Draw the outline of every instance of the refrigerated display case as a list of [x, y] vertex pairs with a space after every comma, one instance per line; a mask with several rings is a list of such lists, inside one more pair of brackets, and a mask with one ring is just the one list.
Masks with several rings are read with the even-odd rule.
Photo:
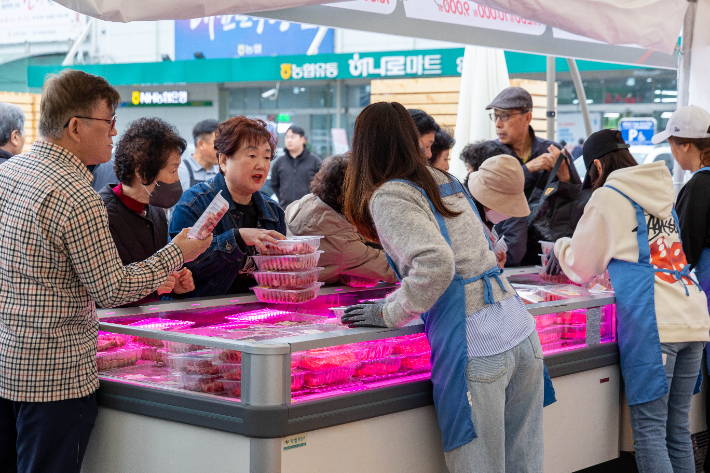
[[[99, 311], [102, 349], [97, 355], [101, 385], [98, 396], [101, 413], [83, 466], [86, 472], [150, 471], [166, 468], [171, 471], [248, 471], [252, 472], [377, 471], [445, 472], [440, 436], [433, 407], [428, 345], [420, 319], [398, 329], [348, 328], [339, 323], [340, 308], [366, 300], [382, 298], [398, 287], [383, 283], [371, 288], [324, 286], [315, 300], [298, 304], [261, 303], [253, 294], [169, 302], [147, 306]], [[619, 380], [613, 293], [557, 288], [540, 280], [533, 269], [513, 272], [508, 276], [526, 302], [537, 323], [546, 363], [555, 384], [558, 402], [545, 409], [545, 471], [570, 471], [569, 449], [575, 450], [574, 470], [618, 457]], [[583, 437], [588, 447], [579, 447]]]

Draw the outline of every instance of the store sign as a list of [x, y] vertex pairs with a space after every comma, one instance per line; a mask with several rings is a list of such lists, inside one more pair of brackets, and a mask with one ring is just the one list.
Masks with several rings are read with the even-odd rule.
[[535, 22], [466, 0], [452, 0], [420, 1], [406, 0], [404, 4], [406, 17], [416, 19], [456, 24], [480, 28], [533, 35], [542, 35], [546, 29], [545, 25]]
[[65, 41], [75, 39], [80, 33], [86, 21], [86, 17], [64, 7], [50, 0], [0, 0], [0, 44], [6, 44]]
[[153, 92], [132, 91], [132, 101], [133, 105], [166, 104], [184, 104], [188, 103], [188, 91], [175, 91]]
[[[306, 54], [316, 35], [319, 27], [315, 25], [296, 23], [238, 15], [222, 15], [185, 20], [175, 20], [175, 60], [192, 60], [196, 52], [202, 53], [206, 59]], [[334, 51], [333, 30], [329, 29], [320, 45], [318, 52], [328, 54]]]
[[361, 53], [330, 55], [323, 57], [323, 62], [286, 62], [280, 64], [280, 77], [284, 80], [315, 79], [343, 79], [376, 77], [428, 77], [461, 75], [462, 54], [463, 50], [459, 48], [430, 51], [412, 51], [405, 53]]
[[631, 117], [629, 118], [622, 118], [619, 122], [619, 127], [625, 142], [630, 145], [652, 145], [651, 137], [655, 134], [657, 122], [653, 117], [643, 118]]

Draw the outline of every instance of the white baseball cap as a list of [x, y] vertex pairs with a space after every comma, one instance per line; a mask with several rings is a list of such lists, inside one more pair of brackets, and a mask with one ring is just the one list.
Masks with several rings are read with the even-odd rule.
[[652, 144], [658, 144], [666, 140], [672, 136], [683, 138], [697, 139], [710, 138], [708, 131], [710, 128], [710, 113], [697, 106], [692, 105], [679, 108], [672, 115], [668, 121], [665, 131], [657, 134], [652, 137]]

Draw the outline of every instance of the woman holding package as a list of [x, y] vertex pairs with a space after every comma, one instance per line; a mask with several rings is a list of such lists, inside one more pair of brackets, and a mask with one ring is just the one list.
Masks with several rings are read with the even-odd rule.
[[292, 203], [286, 208], [286, 219], [289, 233], [298, 236], [323, 235], [319, 249], [324, 251], [319, 260], [319, 265], [324, 269], [320, 272], [319, 280], [328, 284], [337, 282], [342, 274], [384, 281], [392, 283], [398, 280], [388, 263], [384, 250], [366, 242], [356, 229], [342, 214], [343, 198], [343, 184], [349, 161], [348, 155], [338, 155], [326, 159], [310, 186], [311, 193]]
[[[683, 170], [693, 172], [692, 177], [679, 192], [676, 203], [676, 210], [678, 215], [683, 248], [689, 267], [694, 270], [699, 283], [707, 297], [710, 292], [710, 114], [702, 108], [695, 106], [687, 106], [679, 109], [670, 117], [665, 131], [654, 136], [652, 140], [655, 145], [667, 139], [675, 159]], [[706, 396], [706, 419], [710, 419], [710, 396]], [[710, 454], [705, 460], [705, 470], [710, 472]]]
[[[116, 146], [114, 170], [120, 183], [108, 184], [99, 192], [107, 211], [110, 231], [123, 264], [126, 265], [144, 260], [168, 244], [168, 228], [165, 210], [176, 204], [182, 194], [177, 169], [187, 144], [173, 126], [158, 118], [142, 118], [131, 123]], [[183, 294], [194, 289], [192, 275], [189, 269], [183, 268], [170, 276], [166, 282], [153, 293], [130, 305], [140, 305], [156, 301], [164, 294]]]
[[417, 131], [405, 108], [397, 103], [377, 103], [366, 107], [356, 120], [351, 161], [346, 174], [344, 210], [347, 216], [365, 238], [382, 244], [401, 282], [401, 287], [385, 299], [348, 307], [342, 321], [354, 326], [400, 327], [419, 315], [424, 319], [426, 333], [432, 349], [432, 380], [434, 387], [434, 400], [442, 436], [447, 466], [452, 473], [476, 471], [543, 472], [542, 414], [543, 400], [554, 401], [551, 383], [546, 383], [543, 356], [534, 321], [498, 266], [485, 230], [474, 204], [460, 183], [441, 171], [428, 167], [418, 144]]
[[697, 381], [704, 344], [709, 340], [710, 322], [705, 295], [691, 277], [678, 230], [678, 220], [673, 205], [675, 195], [671, 175], [662, 161], [637, 166], [618, 130], [602, 130], [591, 135], [584, 145], [584, 157], [588, 167], [587, 178], [594, 192], [572, 237], [557, 240], [549, 266], [551, 270], [557, 263], [569, 278], [580, 284], [608, 270], [616, 294], [617, 332], [626, 397], [630, 408], [636, 460], [640, 472], [690, 472], [695, 470], [688, 418], [691, 400]]
[[257, 283], [249, 273], [256, 269], [254, 262], [249, 256], [256, 253], [256, 249], [265, 250], [264, 242], [273, 242], [285, 238], [286, 228], [283, 210], [273, 201], [259, 192], [267, 178], [276, 146], [276, 139], [261, 120], [237, 116], [229, 119], [219, 125], [214, 142], [218, 155], [220, 174], [187, 190], [175, 207], [170, 226], [170, 235], [175, 235], [183, 228], [193, 226], [218, 193], [228, 202], [228, 210], [213, 230], [214, 238], [210, 248], [198, 258], [186, 266], [192, 271], [196, 288], [186, 296], [193, 297], [246, 293]]

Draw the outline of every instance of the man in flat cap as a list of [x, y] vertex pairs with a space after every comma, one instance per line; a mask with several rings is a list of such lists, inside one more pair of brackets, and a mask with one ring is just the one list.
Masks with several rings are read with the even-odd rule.
[[[490, 115], [491, 119], [495, 123], [498, 140], [507, 150], [509, 154], [517, 158], [522, 165], [525, 177], [525, 195], [529, 199], [535, 187], [544, 188], [547, 182], [550, 172], [553, 168], [563, 147], [555, 142], [536, 137], [531, 125], [533, 104], [531, 95], [524, 89], [520, 87], [508, 87], [498, 94], [494, 100], [485, 108], [492, 111]], [[539, 244], [528, 240], [525, 254], [520, 265], [539, 264], [538, 250]], [[570, 173], [574, 173], [575, 183], [580, 181], [574, 166], [570, 167], [563, 161], [557, 174], [559, 181], [570, 182], [571, 178]], [[511, 218], [500, 224], [503, 227], [516, 224], [516, 219]], [[497, 228], [499, 234], [505, 234], [506, 228]]]

